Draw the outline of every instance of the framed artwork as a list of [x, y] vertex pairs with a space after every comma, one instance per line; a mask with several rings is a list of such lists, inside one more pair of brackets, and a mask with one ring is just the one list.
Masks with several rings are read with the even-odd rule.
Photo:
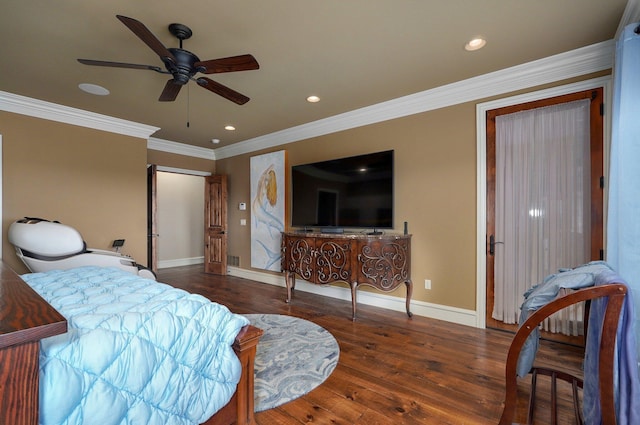
[[286, 150], [250, 157], [251, 211], [251, 267], [274, 271], [281, 271], [281, 233], [285, 228], [285, 184]]

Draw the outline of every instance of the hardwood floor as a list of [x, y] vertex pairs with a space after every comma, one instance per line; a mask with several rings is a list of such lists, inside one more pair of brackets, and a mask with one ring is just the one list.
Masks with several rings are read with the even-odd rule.
[[[352, 322], [350, 302], [297, 291], [291, 304], [285, 304], [286, 288], [233, 277], [222, 277], [205, 274], [202, 265], [160, 269], [158, 280], [207, 297], [240, 314], [265, 313], [294, 315], [316, 323], [332, 333], [340, 345], [340, 360], [334, 372], [322, 385], [303, 397], [274, 409], [255, 414], [259, 425], [315, 423], [320, 424], [496, 424], [501, 416], [504, 387], [504, 365], [512, 334], [495, 330], [483, 330], [417, 316], [409, 318], [403, 313], [359, 304], [357, 322]], [[582, 355], [580, 348], [543, 342], [537, 361], [551, 365], [556, 361], [579, 371]], [[569, 406], [570, 389], [559, 386], [563, 402], [558, 423], [573, 423]], [[548, 389], [543, 384], [538, 407], [539, 423], [549, 423]], [[523, 410], [526, 404], [528, 378], [522, 385]], [[519, 412], [521, 422], [523, 412]]]

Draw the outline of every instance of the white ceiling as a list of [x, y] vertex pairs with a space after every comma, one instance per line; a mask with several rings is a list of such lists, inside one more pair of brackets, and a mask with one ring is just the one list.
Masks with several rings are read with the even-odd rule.
[[[0, 90], [161, 128], [153, 137], [208, 148], [217, 148], [382, 102], [593, 44], [612, 39], [624, 19], [627, 0], [327, 0], [185, 0], [181, 2], [161, 0], [120, 0], [98, 1], [64, 0], [3, 0], [0, 15]], [[178, 41], [166, 29], [173, 21], [189, 26], [194, 34], [182, 46], [205, 60], [250, 53], [258, 60], [261, 69], [207, 76], [251, 98], [247, 104], [239, 106], [190, 82], [173, 102], [157, 102], [168, 76], [149, 71], [89, 66], [76, 62], [80, 58], [163, 66], [157, 55], [115, 17], [118, 13], [141, 21], [166, 47], [178, 47]], [[110, 90], [109, 96], [93, 96], [78, 89], [80, 83], [98, 84]], [[488, 39], [486, 47], [476, 52], [464, 51], [464, 43], [478, 34]], [[315, 105], [304, 101], [311, 93], [322, 97]], [[638, 0], [630, 0], [628, 9], [638, 10]], [[222, 128], [231, 123], [238, 129], [230, 133]], [[220, 139], [220, 145], [211, 145], [212, 138]]]

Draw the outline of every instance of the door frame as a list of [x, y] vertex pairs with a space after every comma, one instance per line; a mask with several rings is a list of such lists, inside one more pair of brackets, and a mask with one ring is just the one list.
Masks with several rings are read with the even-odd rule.
[[[604, 157], [604, 176], [608, 177], [608, 167], [610, 146], [612, 75], [601, 77], [533, 92], [481, 103], [476, 106], [476, 114], [477, 190], [476, 194], [477, 204], [476, 215], [477, 219], [476, 250], [476, 327], [485, 329], [486, 325], [486, 242], [487, 228], [486, 223], [487, 217], [486, 170], [486, 113], [490, 110], [544, 99], [602, 87], [604, 104], [603, 131]], [[606, 247], [606, 224], [607, 220], [606, 209], [604, 207], [603, 222], [603, 231]], [[604, 194], [604, 202], [606, 207], [608, 195], [607, 185], [605, 183]]]
[[[147, 197], [148, 201], [147, 218], [147, 232], [151, 229], [155, 229], [154, 232], [157, 232], [157, 226], [158, 214], [156, 201], [157, 187], [152, 187], [151, 181], [148, 177], [147, 184]], [[157, 172], [166, 172], [196, 176], [199, 176], [205, 178], [213, 174], [210, 172], [172, 167], [153, 164], [147, 164], [147, 168], [152, 167], [154, 168], [153, 173], [157, 175]], [[158, 258], [157, 251], [158, 243], [153, 244], [147, 243], [147, 261], [151, 260], [154, 256], [156, 267]], [[156, 233], [152, 233], [156, 239], [159, 235]], [[149, 215], [152, 210], [154, 214]]]
[[147, 267], [157, 274], [158, 270], [157, 235], [157, 165], [153, 164], [148, 164], [147, 167]]

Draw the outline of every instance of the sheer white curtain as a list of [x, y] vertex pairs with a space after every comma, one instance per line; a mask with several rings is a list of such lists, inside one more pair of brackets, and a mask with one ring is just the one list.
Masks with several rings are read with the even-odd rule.
[[[496, 178], [495, 229], [496, 244], [494, 279], [494, 305], [493, 318], [508, 323], [517, 323], [524, 292], [550, 274], [562, 268], [574, 267], [588, 261], [590, 256], [590, 126], [589, 119], [590, 101], [586, 99], [496, 117]], [[575, 312], [546, 324], [547, 330], [575, 335], [581, 320], [580, 312]]]

